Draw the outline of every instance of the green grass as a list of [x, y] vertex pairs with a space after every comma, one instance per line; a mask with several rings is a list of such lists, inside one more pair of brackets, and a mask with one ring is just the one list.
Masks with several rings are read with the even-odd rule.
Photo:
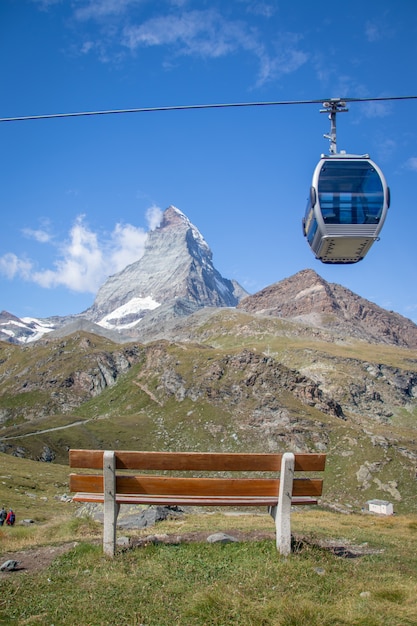
[[[102, 625], [133, 626], [210, 625], [275, 626], [409, 626], [416, 624], [417, 606], [417, 521], [411, 517], [378, 518], [368, 515], [347, 516], [314, 510], [293, 514], [293, 530], [310, 540], [296, 553], [285, 559], [276, 552], [274, 539], [249, 541], [222, 545], [203, 542], [152, 545], [119, 552], [113, 560], [102, 556], [101, 545], [83, 540], [76, 547], [57, 559], [45, 570], [32, 574], [9, 574], [1, 579], [0, 624], [40, 624], [97, 626]], [[214, 514], [189, 516], [185, 520], [164, 522], [156, 529], [149, 529], [141, 534], [159, 532], [180, 535], [188, 531], [273, 530], [272, 520], [267, 515], [229, 516]], [[373, 553], [355, 558], [341, 558], [318, 545], [329, 540], [368, 547]], [[72, 539], [98, 531], [81, 520], [64, 527]]]
[[[15, 508], [18, 522], [13, 528], [0, 528], [0, 555], [76, 542], [77, 546], [39, 572], [25, 572], [0, 575], [0, 624], [109, 625], [159, 626], [184, 625], [314, 626], [375, 625], [406, 626], [417, 623], [417, 515], [382, 518], [364, 514], [343, 515], [317, 509], [297, 509], [292, 516], [292, 532], [305, 539], [299, 552], [284, 560], [277, 552], [273, 538], [273, 521], [268, 515], [226, 515], [214, 512], [164, 522], [154, 528], [128, 533], [133, 537], [157, 532], [183, 537], [189, 533], [240, 532], [272, 537], [266, 540], [244, 540], [237, 544], [213, 545], [202, 541], [175, 545], [151, 545], [118, 553], [114, 561], [103, 557], [101, 549], [102, 526], [92, 520], [75, 517], [77, 505], [61, 501], [61, 496], [68, 491], [68, 467], [31, 461], [0, 454], [0, 503]], [[365, 546], [371, 553], [352, 559], [340, 558], [320, 546], [327, 541], [346, 546]], [[36, 522], [26, 527], [19, 524], [27, 516]]]

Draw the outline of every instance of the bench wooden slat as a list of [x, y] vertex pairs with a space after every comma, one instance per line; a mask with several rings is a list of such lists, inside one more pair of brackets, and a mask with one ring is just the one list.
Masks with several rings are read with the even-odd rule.
[[[212, 496], [208, 497], [188, 496], [174, 496], [152, 495], [116, 494], [116, 502], [119, 504], [136, 504], [157, 505], [188, 506], [276, 506], [278, 502], [278, 496], [270, 497], [266, 496], [262, 497], [258, 496], [249, 497], [249, 496], [218, 497]], [[76, 493], [73, 498], [74, 501], [80, 502], [104, 503], [104, 498], [103, 494], [97, 493]], [[296, 505], [317, 504], [317, 498], [309, 497], [293, 497], [291, 504]]]
[[[171, 495], [176, 496], [180, 495], [208, 497], [213, 496], [277, 496], [279, 492], [280, 479], [212, 478], [181, 477], [146, 475], [139, 475], [135, 476], [116, 476], [116, 494], [140, 494]], [[103, 477], [98, 475], [84, 475], [70, 474], [70, 490], [77, 492], [103, 493]], [[293, 482], [293, 496], [321, 496], [323, 479], [297, 478]]]
[[[116, 451], [116, 469], [198, 471], [264, 471], [279, 472], [281, 467], [282, 454], [235, 453], [159, 452], [137, 451]], [[103, 450], [82, 450], [72, 449], [69, 454], [69, 463], [71, 468], [103, 469]], [[323, 471], [325, 467], [326, 454], [296, 454], [295, 463], [295, 471]]]

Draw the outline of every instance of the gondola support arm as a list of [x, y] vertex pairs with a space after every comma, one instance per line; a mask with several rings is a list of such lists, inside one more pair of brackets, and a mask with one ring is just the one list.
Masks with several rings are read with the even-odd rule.
[[346, 102], [338, 98], [332, 98], [327, 101], [323, 102], [323, 109], [319, 111], [322, 113], [329, 113], [329, 119], [331, 123], [330, 134], [324, 134], [324, 138], [329, 139], [330, 143], [330, 154], [337, 154], [336, 124], [336, 114], [342, 112], [348, 112], [349, 109], [346, 106]]

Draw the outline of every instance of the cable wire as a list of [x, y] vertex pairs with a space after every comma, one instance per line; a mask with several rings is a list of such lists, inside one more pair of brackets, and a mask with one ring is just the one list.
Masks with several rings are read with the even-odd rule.
[[[138, 113], [169, 111], [207, 109], [233, 108], [295, 105], [316, 104], [322, 104], [326, 101], [332, 100], [332, 98], [325, 98], [313, 100], [278, 101], [270, 101], [230, 103], [221, 103], [186, 105], [164, 106], [107, 110], [61, 113], [0, 118], [0, 122], [13, 122], [34, 120], [77, 117]], [[417, 96], [411, 96], [382, 97], [368, 98], [340, 98], [340, 100], [347, 103], [358, 102], [390, 101], [409, 100], [416, 100]]]

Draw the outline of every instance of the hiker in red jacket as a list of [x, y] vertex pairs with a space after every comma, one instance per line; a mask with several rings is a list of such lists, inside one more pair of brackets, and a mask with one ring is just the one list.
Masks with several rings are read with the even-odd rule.
[[10, 509], [7, 514], [6, 519], [6, 525], [13, 526], [15, 522], [15, 514], [12, 509]]

